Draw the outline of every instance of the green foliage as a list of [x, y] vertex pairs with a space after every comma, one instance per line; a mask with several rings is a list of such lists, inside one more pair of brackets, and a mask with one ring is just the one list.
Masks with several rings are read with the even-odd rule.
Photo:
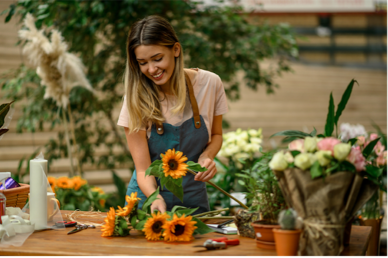
[[[59, 30], [69, 46], [69, 51], [80, 57], [87, 68], [87, 77], [94, 89], [100, 93], [98, 98], [80, 87], [73, 88], [70, 94], [70, 103], [75, 125], [75, 137], [80, 154], [79, 161], [82, 169], [85, 162], [111, 169], [121, 165], [134, 169], [123, 132], [117, 128], [113, 109], [121, 104], [123, 92], [121, 82], [126, 60], [126, 39], [131, 25], [136, 21], [149, 15], [159, 15], [167, 19], [175, 29], [185, 51], [186, 67], [200, 67], [218, 74], [225, 83], [227, 96], [233, 100], [238, 99], [240, 83], [235, 75], [239, 71], [244, 71], [244, 81], [248, 87], [256, 90], [258, 85], [264, 85], [268, 94], [274, 91], [273, 77], [291, 69], [285, 60], [289, 57], [296, 57], [298, 53], [294, 36], [290, 31], [290, 27], [284, 24], [274, 25], [263, 23], [258, 26], [248, 23], [246, 15], [242, 14], [241, 8], [221, 7], [206, 7], [202, 10], [197, 10], [197, 3], [193, 1], [131, 1], [127, 0], [109, 1], [97, 0], [85, 1], [20, 0], [13, 3], [4, 13], [6, 23], [13, 17], [17, 17], [20, 23], [29, 12], [36, 17], [36, 27], [43, 30], [46, 35], [50, 35], [50, 29], [45, 28], [52, 26]], [[22, 117], [18, 121], [18, 131], [42, 131], [44, 123], [49, 122], [52, 130], [60, 124], [62, 112], [55, 104], [53, 100], [43, 98], [45, 88], [40, 86], [40, 80], [34, 71], [23, 65], [7, 74], [0, 82], [4, 97], [17, 101], [24, 100]], [[68, 156], [62, 130], [59, 130], [57, 139], [52, 139], [47, 143], [45, 157], [51, 162], [56, 159]], [[269, 69], [262, 68], [259, 61], [270, 58], [278, 60], [277, 64]], [[98, 146], [108, 150], [97, 158], [95, 151]], [[114, 147], [119, 147], [121, 151], [113, 152]]]
[[13, 102], [2, 104], [0, 106], [0, 136], [8, 132], [8, 129], [6, 128], [2, 128], [5, 122], [5, 119], [10, 109], [10, 105], [15, 101], [11, 101]]
[[372, 152], [375, 146], [380, 139], [381, 138], [378, 138], [372, 141], [363, 149], [362, 153], [365, 158], [369, 158], [368, 157]]
[[334, 128], [335, 123], [334, 110], [334, 100], [331, 92], [330, 94], [330, 99], [329, 104], [327, 117], [325, 126], [325, 130], [324, 134], [326, 137], [330, 137], [332, 135]]
[[264, 219], [267, 219], [276, 224], [279, 212], [284, 208], [286, 204], [283, 196], [278, 184], [276, 177], [273, 173], [268, 164], [277, 150], [266, 152], [262, 152], [262, 156], [261, 156], [255, 160], [253, 166], [246, 170], [242, 170], [241, 173], [236, 174], [236, 176], [241, 178], [247, 189], [246, 197], [248, 206], [250, 211], [260, 211]]

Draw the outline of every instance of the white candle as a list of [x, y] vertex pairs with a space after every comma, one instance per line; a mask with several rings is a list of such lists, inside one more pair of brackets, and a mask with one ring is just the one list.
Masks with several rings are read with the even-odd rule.
[[30, 198], [29, 202], [30, 214], [30, 219], [31, 223], [35, 223], [35, 230], [39, 230], [47, 228], [47, 180], [46, 176], [47, 170], [47, 161], [42, 157], [38, 157], [30, 161]]

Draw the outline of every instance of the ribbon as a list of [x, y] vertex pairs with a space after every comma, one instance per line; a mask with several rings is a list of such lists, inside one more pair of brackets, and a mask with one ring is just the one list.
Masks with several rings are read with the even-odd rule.
[[28, 215], [28, 214], [21, 212], [20, 208], [6, 207], [6, 215], [1, 216], [2, 223], [0, 226], [0, 239], [1, 244], [13, 244], [20, 245], [20, 239], [15, 243], [11, 240], [18, 234], [30, 234], [34, 232], [35, 226], [30, 221], [25, 219]]

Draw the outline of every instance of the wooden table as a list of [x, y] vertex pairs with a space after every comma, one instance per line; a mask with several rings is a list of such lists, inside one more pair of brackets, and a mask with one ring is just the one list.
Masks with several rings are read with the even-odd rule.
[[[66, 233], [72, 229], [68, 229], [58, 231], [50, 230], [33, 233], [21, 247], [7, 246], [9, 247], [0, 247], [0, 256], [21, 255], [25, 256], [38, 255], [66, 255], [79, 256], [83, 255], [92, 256], [102, 255], [107, 256], [119, 255], [124, 256], [130, 255], [135, 256], [233, 256], [275, 256], [277, 251], [261, 249], [257, 247], [254, 239], [232, 235], [227, 236], [230, 239], [238, 238], [241, 244], [237, 246], [231, 246], [226, 249], [208, 251], [204, 248], [197, 248], [192, 246], [198, 245], [202, 245], [205, 240], [218, 237], [225, 236], [218, 233], [211, 233], [204, 235], [195, 236], [195, 240], [187, 243], [170, 243], [162, 241], [147, 241], [141, 233], [135, 231], [131, 231], [131, 235], [124, 237], [101, 237], [101, 233], [100, 229], [88, 229], [74, 234], [68, 235]], [[342, 255], [352, 256], [365, 255], [371, 232], [371, 227], [359, 226], [353, 226], [350, 241], [350, 245], [346, 247]]]

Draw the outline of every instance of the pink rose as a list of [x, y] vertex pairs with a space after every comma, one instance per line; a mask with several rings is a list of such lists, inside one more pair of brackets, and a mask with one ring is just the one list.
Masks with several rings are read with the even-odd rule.
[[376, 160], [377, 165], [380, 166], [385, 166], [387, 163], [387, 151], [383, 151], [381, 154], [381, 155], [378, 156]]
[[289, 150], [296, 150], [302, 152], [304, 152], [304, 139], [299, 139], [295, 140], [291, 142], [290, 142], [288, 146]]
[[357, 145], [359, 146], [363, 146], [365, 143], [365, 136], [358, 136], [357, 139]]
[[366, 161], [361, 151], [359, 146], [355, 147], [352, 147], [352, 148], [347, 158], [347, 160], [355, 166], [357, 171], [359, 172], [365, 170], [366, 162]]
[[340, 143], [342, 142], [338, 139], [331, 137], [327, 137], [329, 138], [324, 138], [320, 141], [317, 144], [318, 150], [326, 150], [331, 151], [331, 155], [333, 156], [333, 150], [335, 145]]
[[378, 138], [378, 135], [373, 133], [371, 134], [370, 135], [370, 141], [372, 141]]
[[385, 149], [385, 146], [382, 145], [380, 141], [378, 142], [377, 143], [374, 148], [375, 153], [379, 156], [382, 154]]

